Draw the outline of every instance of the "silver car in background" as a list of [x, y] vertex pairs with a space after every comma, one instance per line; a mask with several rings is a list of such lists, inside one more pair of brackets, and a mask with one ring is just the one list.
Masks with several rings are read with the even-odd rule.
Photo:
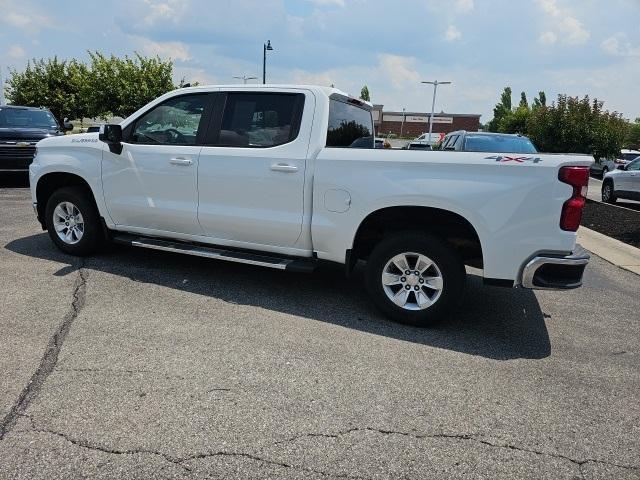
[[602, 189], [602, 202], [615, 203], [617, 199], [640, 200], [640, 156], [631, 162], [625, 165], [620, 165], [616, 170], [608, 172], [604, 175]]

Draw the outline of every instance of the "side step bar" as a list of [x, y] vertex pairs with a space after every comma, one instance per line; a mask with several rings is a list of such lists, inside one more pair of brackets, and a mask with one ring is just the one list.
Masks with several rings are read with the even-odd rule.
[[241, 251], [228, 250], [196, 244], [146, 237], [122, 234], [113, 237], [113, 242], [129, 246], [140, 247], [189, 255], [220, 260], [266, 267], [283, 270], [306, 273], [310, 273], [314, 271], [317, 265], [317, 260], [309, 258], [291, 258], [266, 255]]

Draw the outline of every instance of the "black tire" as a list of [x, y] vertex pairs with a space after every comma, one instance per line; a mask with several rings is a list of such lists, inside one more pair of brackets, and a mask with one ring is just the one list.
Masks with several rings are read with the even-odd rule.
[[603, 184], [601, 193], [602, 195], [602, 201], [606, 203], [615, 204], [617, 199], [615, 195], [615, 191], [614, 189], [613, 182], [607, 181]]
[[[66, 253], [77, 256], [87, 256], [93, 253], [101, 247], [104, 243], [104, 235], [99, 214], [95, 205], [91, 192], [85, 188], [75, 187], [65, 187], [55, 191], [50, 197], [47, 203], [45, 211], [45, 222], [50, 237], [56, 246], [61, 250]], [[54, 212], [57, 206], [63, 202], [68, 202], [74, 205], [79, 211], [82, 216], [84, 224], [83, 232], [81, 237], [77, 243], [70, 244], [62, 240], [56, 231], [54, 224]]]
[[[462, 293], [466, 274], [463, 261], [456, 250], [447, 242], [437, 237], [422, 232], [400, 232], [384, 239], [374, 248], [367, 262], [366, 274], [366, 284], [367, 290], [373, 302], [383, 313], [396, 322], [421, 327], [428, 327], [447, 317], [459, 300]], [[395, 256], [407, 252], [420, 254], [430, 258], [440, 271], [442, 279], [442, 290], [433, 304], [421, 310], [409, 310], [395, 304], [387, 295], [382, 280], [382, 276], [386, 266]], [[413, 294], [413, 303], [417, 305], [417, 294]]]

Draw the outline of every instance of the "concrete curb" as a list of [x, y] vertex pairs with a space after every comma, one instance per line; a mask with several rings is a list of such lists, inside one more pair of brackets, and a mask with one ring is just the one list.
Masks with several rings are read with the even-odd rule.
[[600, 233], [581, 226], [578, 231], [578, 236], [577, 241], [581, 246], [602, 258], [619, 267], [640, 275], [640, 249], [624, 243]]

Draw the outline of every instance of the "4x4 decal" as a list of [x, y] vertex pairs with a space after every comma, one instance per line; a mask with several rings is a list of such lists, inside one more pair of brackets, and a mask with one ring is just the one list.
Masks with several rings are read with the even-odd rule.
[[512, 161], [518, 163], [523, 163], [527, 162], [536, 163], [542, 162], [542, 159], [539, 157], [524, 157], [502, 156], [491, 156], [489, 157], [485, 157], [485, 159], [491, 159], [503, 163]]

